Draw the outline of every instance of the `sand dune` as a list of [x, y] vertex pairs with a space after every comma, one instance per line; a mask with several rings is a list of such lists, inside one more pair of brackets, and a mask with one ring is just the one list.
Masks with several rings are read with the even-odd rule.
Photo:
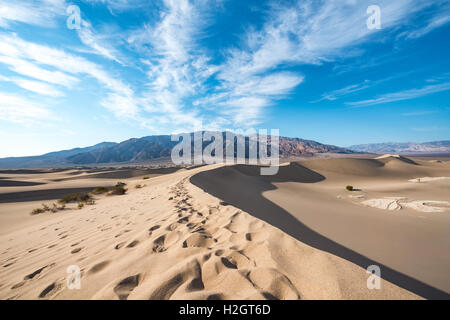
[[[394, 215], [360, 205], [361, 197], [336, 197], [346, 192], [344, 188], [349, 180], [362, 190], [347, 195], [361, 195], [367, 198], [404, 196], [409, 198], [419, 193], [437, 201], [444, 201], [447, 195], [437, 183], [424, 190], [422, 184], [412, 184], [405, 179], [419, 176], [417, 172], [427, 172], [426, 176], [448, 176], [448, 169], [441, 166], [403, 163], [402, 171], [410, 166], [416, 168], [407, 174], [405, 170], [397, 176], [388, 174], [392, 169], [377, 159], [329, 159], [289, 164], [281, 167], [278, 176], [258, 176], [259, 168], [251, 166], [207, 166], [160, 175], [147, 180], [137, 177], [124, 179], [129, 189], [128, 195], [120, 196], [98, 196], [95, 204], [79, 210], [73, 205], [60, 212], [31, 216], [23, 209], [37, 202], [0, 203], [0, 218], [10, 223], [0, 225], [0, 298], [8, 299], [389, 299], [448, 298], [450, 285], [447, 273], [450, 266], [449, 214], [431, 215], [425, 219], [418, 216], [417, 211], [404, 208]], [[19, 192], [46, 190], [54, 186], [77, 185], [93, 180], [98, 184], [100, 179], [53, 180], [72, 174], [67, 172], [35, 174], [47, 185], [20, 187]], [[382, 271], [382, 290], [367, 290], [367, 266], [378, 263]], [[66, 269], [72, 265], [80, 266], [81, 274], [81, 290], [69, 290], [65, 284], [69, 276]], [[146, 185], [138, 190], [133, 187], [137, 184]]]
[[[450, 290], [450, 280], [445, 272], [450, 266], [449, 215], [431, 216], [424, 217], [409, 208], [404, 208], [401, 215], [386, 215], [377, 209], [365, 208], [359, 204], [361, 200], [359, 196], [370, 198], [388, 197], [418, 199], [418, 194], [433, 201], [448, 201], [448, 183], [444, 188], [439, 185], [426, 188], [411, 188], [406, 179], [412, 177], [419, 172], [427, 172], [431, 174], [442, 175], [442, 169], [429, 165], [419, 165], [401, 161], [400, 172], [396, 174], [391, 167], [376, 160], [367, 159], [329, 159], [301, 162], [302, 165], [326, 177], [326, 179], [316, 183], [308, 185], [287, 180], [282, 183], [267, 183], [264, 178], [242, 174], [242, 170], [227, 167], [197, 174], [190, 180], [196, 185], [231, 204], [280, 229], [303, 243], [346, 259], [365, 268], [371, 263], [383, 265], [385, 279], [426, 297], [447, 297]], [[342, 195], [347, 184], [352, 184], [362, 191], [351, 193], [354, 197], [344, 201]], [[386, 201], [386, 207], [397, 201], [392, 200]], [[438, 264], [435, 260], [437, 256], [441, 257]]]

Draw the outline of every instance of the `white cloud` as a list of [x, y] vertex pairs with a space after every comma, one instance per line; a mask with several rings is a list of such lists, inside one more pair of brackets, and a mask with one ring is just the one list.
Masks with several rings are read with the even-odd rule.
[[10, 27], [11, 22], [17, 22], [50, 27], [55, 25], [55, 18], [65, 14], [64, 10], [66, 5], [64, 0], [45, 0], [37, 1], [33, 0], [29, 1], [5, 0], [0, 1], [0, 27]]
[[58, 71], [52, 71], [44, 69], [31, 62], [22, 59], [18, 59], [10, 56], [0, 55], [0, 63], [8, 65], [10, 70], [16, 73], [33, 78], [50, 83], [60, 85], [67, 87], [71, 87], [79, 81], [78, 79], [65, 73]]
[[30, 124], [35, 122], [38, 120], [46, 120], [50, 119], [54, 117], [50, 111], [44, 107], [34, 102], [24, 98], [13, 95], [0, 92], [0, 120], [3, 120], [16, 123], [26, 124]]
[[90, 22], [82, 19], [80, 29], [77, 29], [77, 33], [82, 43], [93, 50], [89, 53], [91, 53], [99, 55], [123, 65], [124, 64], [122, 60], [118, 58], [120, 54], [119, 51], [112, 46], [108, 40], [108, 36], [100, 34], [94, 30]]
[[[163, 123], [170, 123], [174, 126], [180, 125], [193, 126], [199, 125], [202, 119], [199, 114], [186, 100], [200, 93], [204, 89], [203, 84], [215, 71], [215, 67], [208, 64], [209, 60], [197, 46], [196, 39], [202, 26], [202, 5], [197, 5], [187, 0], [164, 0], [165, 7], [161, 13], [161, 19], [153, 26], [148, 25], [131, 35], [128, 40], [129, 44], [144, 52], [148, 57], [145, 61], [148, 68], [147, 76], [148, 80], [146, 85], [148, 89], [143, 95], [143, 103], [145, 109], [153, 119], [157, 119]], [[150, 50], [144, 50], [146, 46], [150, 46]]]
[[415, 39], [424, 36], [438, 28], [450, 23], [450, 3], [445, 0], [441, 0], [434, 3], [437, 7], [436, 11], [437, 13], [426, 18], [426, 21], [424, 26], [408, 31], [403, 32], [400, 36], [405, 36], [406, 38]]
[[59, 91], [50, 85], [47, 84], [42, 82], [38, 81], [29, 80], [21, 78], [11, 78], [0, 76], [0, 81], [4, 81], [11, 82], [22, 88], [32, 92], [47, 96], [56, 97], [58, 97], [63, 96], [63, 92]]
[[[28, 61], [35, 64], [48, 66], [58, 69], [56, 75], [60, 77], [65, 73], [73, 75], [87, 75], [97, 80], [98, 82], [111, 91], [112, 96], [108, 96], [101, 104], [106, 105], [111, 102], [114, 103], [119, 100], [119, 96], [124, 100], [129, 102], [123, 106], [123, 110], [120, 110], [120, 105], [115, 104], [108, 109], [116, 111], [116, 115], [120, 117], [124, 115], [132, 116], [131, 110], [138, 110], [135, 108], [130, 108], [130, 103], [134, 98], [134, 92], [130, 87], [119, 79], [113, 77], [100, 66], [81, 57], [73, 55], [61, 50], [30, 42], [24, 40], [15, 35], [0, 34], [0, 41], [6, 45], [0, 47], [0, 54], [10, 59], [19, 59]], [[22, 73], [26, 73], [25, 69], [21, 69]], [[47, 74], [48, 77], [56, 74]], [[11, 63], [13, 67], [18, 67]], [[53, 78], [53, 83], [57, 80]], [[66, 78], [67, 81], [72, 78]], [[13, 57], [7, 56], [12, 54]]]
[[312, 101], [312, 103], [320, 102], [325, 100], [332, 101], [333, 101], [343, 96], [364, 90], [370, 87], [369, 82], [367, 80], [362, 83], [350, 85], [343, 88], [334, 90], [330, 92], [323, 94], [321, 98], [315, 101]]
[[[201, 0], [162, 0], [163, 7], [156, 22], [151, 20], [137, 32], [132, 33], [127, 44], [133, 49], [137, 49], [147, 67], [147, 80], [138, 97], [130, 86], [101, 66], [86, 59], [61, 50], [23, 40], [17, 35], [0, 34], [0, 63], [7, 65], [10, 71], [45, 82], [26, 80], [14, 80], [17, 85], [44, 95], [59, 96], [60, 86], [71, 87], [87, 75], [95, 79], [107, 89], [100, 104], [120, 118], [131, 118], [150, 126], [149, 118], [168, 126], [197, 125], [204, 119], [215, 123], [244, 125], [254, 124], [262, 118], [265, 108], [286, 97], [304, 81], [304, 75], [298, 71], [286, 72], [293, 66], [308, 64], [320, 64], [362, 52], [358, 46], [370, 40], [386, 37], [393, 30], [411, 29], [410, 19], [423, 10], [446, 2], [439, 0], [433, 4], [424, 0], [381, 0], [377, 2], [382, 11], [382, 31], [369, 30], [366, 26], [366, 7], [374, 3], [368, 0], [356, 1], [297, 0], [293, 5], [284, 6], [273, 3], [261, 27], [249, 26], [239, 45], [228, 49], [212, 48], [223, 55], [213, 64], [206, 48], [201, 47], [201, 40], [208, 25], [208, 13], [212, 2]], [[0, 5], [0, 26], [9, 27], [18, 22], [49, 27], [60, 16], [66, 16], [65, 9], [67, 5], [65, 0], [19, 1], [3, 0]], [[124, 65], [129, 65], [124, 51], [119, 50], [123, 34], [111, 34], [96, 31], [88, 20], [83, 20], [81, 29], [76, 31], [84, 46], [81, 51], [95, 54]], [[135, 9], [147, 3], [140, 0], [84, 0], [85, 3], [106, 5], [111, 11]], [[448, 14], [430, 14], [424, 26], [409, 33], [409, 37], [419, 37], [448, 22]], [[366, 89], [369, 84], [361, 83], [326, 93], [320, 100], [333, 100], [345, 95]], [[400, 99], [387, 95], [365, 103], [377, 104], [384, 99]], [[420, 94], [412, 89], [409, 95]], [[112, 42], [112, 38], [121, 41]], [[213, 117], [221, 119], [216, 122]]]
[[[367, 16], [366, 11], [368, 5], [373, 4], [369, 1], [297, 1], [293, 6], [282, 6], [273, 3], [271, 13], [261, 29], [250, 28], [243, 38], [241, 46], [227, 50], [225, 62], [219, 66], [217, 78], [221, 83], [210, 96], [195, 101], [195, 105], [233, 105], [234, 109], [221, 111], [227, 114], [235, 112], [234, 121], [241, 121], [244, 125], [249, 119], [253, 122], [261, 116], [262, 109], [288, 94], [304, 80], [301, 74], [281, 72], [277, 70], [294, 65], [309, 64], [320, 64], [344, 56], [354, 54], [351, 49], [377, 34], [373, 30], [369, 30], [366, 25]], [[382, 0], [378, 3], [382, 9], [383, 30], [406, 21], [408, 17], [427, 5], [426, 1], [400, 0], [394, 1]], [[365, 89], [368, 84], [360, 84], [337, 90], [322, 98], [332, 100], [340, 96]], [[249, 116], [246, 120], [243, 114]]]
[[428, 85], [424, 87], [411, 89], [392, 93], [384, 94], [376, 98], [354, 102], [347, 103], [348, 105], [355, 106], [367, 106], [388, 103], [393, 102], [413, 99], [417, 98], [431, 94], [440, 92], [450, 90], [450, 83], [450, 82], [432, 85]]

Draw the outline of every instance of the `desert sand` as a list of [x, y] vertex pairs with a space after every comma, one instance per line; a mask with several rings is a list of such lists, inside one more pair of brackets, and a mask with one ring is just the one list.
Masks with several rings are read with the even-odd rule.
[[[421, 184], [409, 181], [421, 177], [450, 177], [450, 164], [444, 163], [388, 156], [377, 159], [331, 159], [284, 163], [276, 176], [261, 177], [257, 166], [235, 165], [212, 165], [189, 169], [175, 169], [145, 172], [133, 169], [105, 170], [7, 171], [0, 172], [0, 299], [394, 299], [449, 298], [450, 286], [450, 210], [445, 203], [449, 201], [450, 179], [433, 179]], [[95, 196], [95, 204], [78, 209], [75, 204], [55, 213], [48, 212], [31, 216], [30, 211], [44, 203], [50, 204], [69, 191], [87, 191], [96, 186], [111, 186], [118, 181], [127, 183], [128, 193], [120, 196]], [[371, 265], [381, 266], [381, 290], [368, 290], [366, 268]], [[81, 268], [81, 289], [69, 290], [66, 285], [68, 277], [67, 268], [73, 264]], [[363, 203], [370, 200], [384, 204], [374, 208]], [[355, 192], [345, 191], [345, 185], [355, 186]], [[428, 212], [422, 206], [440, 209]], [[393, 201], [397, 210], [391, 210]]]

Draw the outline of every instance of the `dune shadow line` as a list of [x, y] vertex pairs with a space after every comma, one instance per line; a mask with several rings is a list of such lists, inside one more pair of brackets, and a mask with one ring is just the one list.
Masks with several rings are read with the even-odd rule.
[[[360, 254], [310, 229], [287, 211], [262, 196], [263, 192], [276, 189], [272, 182], [293, 182], [312, 183], [324, 180], [323, 176], [296, 163], [286, 166], [281, 166], [278, 175], [256, 178], [259, 173], [259, 167], [255, 166], [238, 165], [230, 167], [222, 167], [198, 173], [190, 178], [190, 182], [210, 194], [276, 227], [298, 240], [310, 246], [330, 253], [354, 263], [365, 269], [371, 265], [378, 265], [383, 271], [383, 279], [427, 299], [450, 299], [450, 294], [431, 286]], [[246, 189], [240, 173], [247, 175], [249, 179], [258, 179], [258, 183], [253, 183]], [[228, 181], [236, 183], [239, 187], [232, 187]], [[292, 166], [296, 166], [294, 171]], [[294, 176], [290, 177], [293, 172]]]

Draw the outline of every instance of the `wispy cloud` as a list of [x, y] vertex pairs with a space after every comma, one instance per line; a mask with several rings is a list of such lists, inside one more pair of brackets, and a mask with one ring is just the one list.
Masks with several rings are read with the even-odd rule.
[[[15, 35], [0, 34], [0, 41], [5, 45], [0, 47], [0, 62], [10, 63], [13, 69], [17, 67], [15, 58], [31, 63], [48, 66], [57, 69], [56, 74], [61, 77], [65, 74], [70, 74], [69, 78], [65, 79], [70, 81], [76, 75], [86, 75], [95, 79], [106, 88], [110, 91], [110, 95], [103, 101], [103, 105], [107, 106], [111, 103], [119, 101], [118, 97], [129, 100], [133, 99], [134, 94], [133, 90], [119, 79], [112, 76], [100, 66], [81, 57], [70, 54], [62, 50], [26, 41]], [[136, 108], [129, 103], [122, 106], [118, 105], [112, 105], [110, 110], [115, 110], [119, 116], [127, 115], [131, 116], [135, 115]], [[29, 70], [25, 68], [20, 71], [26, 74]], [[47, 77], [55, 74], [47, 73]]]
[[110, 35], [101, 34], [95, 31], [90, 22], [83, 19], [79, 29], [77, 29], [77, 33], [81, 42], [91, 50], [86, 52], [99, 55], [123, 65], [125, 64], [119, 56], [121, 55], [119, 51], [112, 45], [110, 39]]
[[[173, 122], [171, 124], [199, 126], [202, 120], [197, 111], [190, 109], [187, 100], [202, 91], [204, 82], [215, 72], [215, 68], [208, 63], [209, 58], [203, 54], [197, 44], [196, 38], [200, 35], [200, 30], [203, 25], [202, 16], [204, 3], [192, 3], [187, 0], [176, 1], [172, 0], [164, 0], [165, 7], [161, 15], [160, 21], [153, 25], [147, 25], [143, 28], [129, 37], [128, 42], [148, 54], [148, 58], [144, 60], [148, 70], [147, 74], [148, 80], [147, 84], [148, 90], [143, 93], [144, 110], [163, 122]], [[148, 46], [151, 50], [145, 50]]]
[[413, 99], [439, 92], [450, 90], [450, 81], [445, 83], [438, 84], [432, 85], [428, 85], [424, 87], [395, 92], [381, 95], [377, 98], [365, 100], [354, 102], [349, 102], [346, 104], [353, 106], [368, 106], [400, 101]]
[[3, 120], [11, 122], [24, 124], [28, 125], [40, 120], [46, 120], [50, 119], [54, 117], [52, 113], [48, 109], [37, 103], [29, 100], [25, 98], [10, 94], [0, 92], [0, 120]]
[[[226, 61], [220, 66], [216, 78], [221, 83], [210, 96], [196, 101], [199, 105], [216, 103], [221, 106], [231, 106], [235, 112], [235, 119], [243, 122], [258, 118], [261, 110], [277, 99], [286, 95], [302, 82], [304, 78], [302, 74], [279, 72], [278, 70], [290, 65], [319, 64], [341, 57], [350, 56], [356, 52], [351, 50], [377, 34], [367, 28], [365, 10], [370, 3], [366, 1], [298, 1], [293, 5], [285, 7], [274, 4], [265, 24], [261, 29], [250, 28], [244, 37], [240, 47], [229, 49], [226, 54]], [[408, 17], [427, 6], [426, 1], [399, 0], [397, 1], [379, 1], [383, 15], [383, 29], [388, 29], [406, 21]], [[323, 96], [321, 100], [330, 100], [368, 88], [369, 83], [361, 83], [340, 89]], [[263, 93], [259, 91], [259, 83], [270, 82], [275, 77], [277, 80], [271, 91]], [[230, 115], [230, 109], [223, 112]], [[247, 106], [251, 100], [251, 107]]]
[[67, 87], [71, 87], [79, 81], [76, 77], [71, 76], [65, 73], [58, 71], [51, 71], [40, 67], [35, 64], [25, 60], [16, 58], [11, 56], [0, 55], [0, 62], [8, 66], [10, 70], [18, 74], [26, 76], [43, 81], [50, 83], [59, 85]]
[[[24, 89], [43, 95], [57, 97], [64, 94], [64, 89], [72, 87], [86, 77], [96, 79], [105, 89], [100, 104], [120, 118], [133, 119], [150, 128], [160, 127], [199, 126], [203, 121], [215, 125], [253, 125], [262, 120], [267, 108], [288, 97], [308, 77], [301, 70], [302, 65], [320, 65], [363, 52], [368, 41], [381, 39], [392, 32], [408, 30], [407, 37], [412, 38], [420, 37], [449, 22], [447, 10], [427, 15], [424, 23], [417, 25], [410, 24], [412, 17], [422, 10], [432, 8], [448, 8], [442, 0], [433, 3], [423, 0], [380, 0], [376, 3], [382, 8], [383, 37], [366, 27], [366, 9], [373, 1], [345, 0], [341, 1], [303, 0], [270, 4], [270, 11], [264, 12], [262, 25], [248, 25], [239, 43], [225, 48], [214, 48], [218, 56], [211, 57], [209, 48], [203, 47], [202, 39], [209, 26], [209, 16], [215, 4], [223, 1], [187, 0], [162, 0], [153, 6], [158, 12], [137, 29], [114, 33], [102, 31], [97, 22], [83, 12], [81, 29], [75, 31], [82, 45], [76, 54], [50, 46], [24, 40], [16, 34], [0, 32], [0, 63], [18, 75], [7, 79]], [[20, 23], [43, 26], [53, 26], [58, 18], [66, 17], [66, 0], [17, 1], [5, 0], [0, 3], [0, 27], [11, 28]], [[446, 83], [434, 84], [422, 88], [382, 95], [373, 99], [348, 103], [355, 106], [370, 105], [408, 99], [448, 89]], [[90, 53], [118, 63], [120, 67], [134, 68], [138, 77], [146, 77], [129, 85], [116, 73], [97, 63], [84, 53]], [[147, 5], [146, 0], [83, 0], [83, 3], [107, 6], [113, 14]], [[325, 93], [318, 101], [330, 101], [359, 92], [377, 84], [377, 81], [365, 81]]]
[[350, 85], [343, 88], [334, 90], [330, 92], [323, 94], [321, 98], [311, 102], [314, 103], [324, 101], [324, 100], [333, 101], [339, 98], [340, 97], [364, 90], [370, 87], [370, 82], [371, 81], [367, 80], [363, 82], [363, 83]]
[[55, 18], [64, 14], [64, 10], [66, 5], [64, 0], [19, 1], [15, 0], [2, 0], [0, 3], [0, 27], [10, 27], [11, 23], [17, 23], [17, 22], [50, 27], [55, 25]]
[[426, 22], [425, 25], [415, 29], [401, 33], [399, 36], [401, 37], [403, 36], [410, 39], [416, 39], [424, 36], [441, 27], [446, 25], [446, 24], [450, 23], [450, 3], [445, 0], [439, 0], [435, 2], [435, 6], [437, 7], [436, 14], [426, 18]]
[[11, 78], [0, 76], [0, 81], [10, 82], [15, 84], [20, 87], [26, 90], [42, 95], [54, 97], [58, 97], [63, 96], [63, 93], [54, 88], [54, 87], [43, 82], [25, 79], [21, 78], [11, 77]]
[[421, 116], [436, 113], [436, 111], [432, 110], [428, 110], [430, 111], [420, 111], [414, 112], [402, 113], [401, 115], [405, 117], [408, 117]]

